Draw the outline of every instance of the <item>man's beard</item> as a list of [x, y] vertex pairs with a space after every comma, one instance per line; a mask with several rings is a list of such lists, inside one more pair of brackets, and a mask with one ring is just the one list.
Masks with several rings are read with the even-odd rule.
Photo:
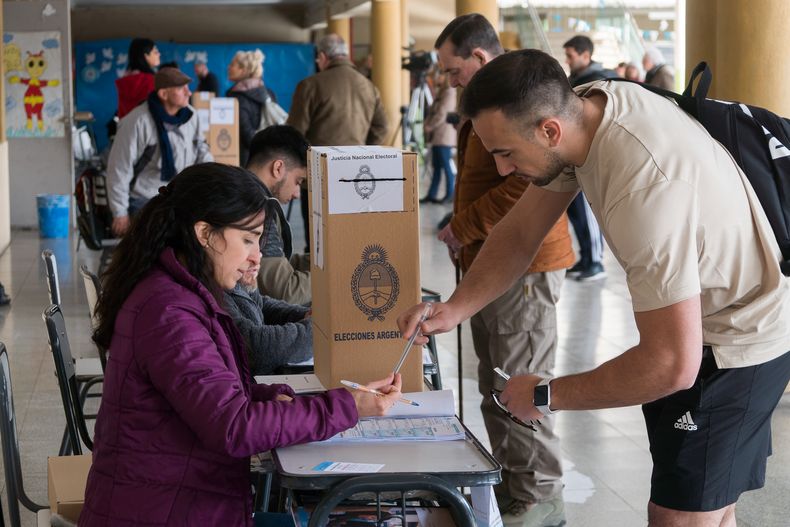
[[286, 182], [286, 178], [283, 178], [275, 183], [270, 190], [271, 193], [274, 198], [281, 203], [283, 203], [280, 194]]
[[525, 176], [519, 173], [515, 174], [529, 181], [530, 183], [540, 187], [546, 186], [556, 179], [565, 169], [569, 164], [555, 152], [550, 150], [545, 150], [544, 155], [548, 163], [546, 168], [541, 176]]

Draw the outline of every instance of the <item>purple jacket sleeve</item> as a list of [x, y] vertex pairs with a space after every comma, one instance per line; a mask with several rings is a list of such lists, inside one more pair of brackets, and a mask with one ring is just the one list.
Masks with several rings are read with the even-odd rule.
[[241, 457], [283, 446], [326, 439], [356, 424], [358, 416], [353, 398], [346, 390], [332, 390], [316, 397], [299, 397], [290, 402], [256, 400], [259, 388], [252, 397], [246, 393], [237, 372], [228, 368], [227, 364], [234, 362], [226, 339], [219, 345], [212, 338], [206, 324], [212, 324], [205, 314], [172, 305], [160, 308], [143, 308], [136, 317], [134, 330], [135, 340], [135, 357], [140, 368], [175, 411], [207, 448], [235, 457]]
[[274, 384], [270, 385], [262, 384], [253, 384], [252, 386], [251, 393], [253, 401], [266, 401], [275, 399], [277, 395], [283, 394], [291, 397], [295, 397], [295, 393], [291, 387], [285, 384]]

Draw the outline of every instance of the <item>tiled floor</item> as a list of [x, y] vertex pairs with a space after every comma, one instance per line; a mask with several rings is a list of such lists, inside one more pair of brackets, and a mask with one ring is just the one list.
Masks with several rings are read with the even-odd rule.
[[[0, 258], [0, 279], [14, 299], [11, 307], [0, 308], [0, 339], [9, 349], [25, 485], [33, 500], [46, 503], [46, 456], [56, 454], [60, 442], [64, 421], [52, 360], [47, 347], [41, 314], [48, 302], [40, 251], [50, 247], [58, 258], [64, 312], [74, 354], [95, 354], [89, 340], [89, 323], [83, 286], [77, 269], [82, 262], [96, 269], [98, 256], [84, 248], [76, 253], [74, 240], [39, 240], [35, 232], [14, 231], [11, 247]], [[640, 408], [627, 408], [602, 411], [558, 413], [558, 431], [563, 448], [566, 510], [570, 527], [645, 526], [651, 464]], [[605, 281], [583, 284], [566, 279], [559, 307], [560, 340], [556, 373], [561, 374], [589, 369], [623, 351], [638, 341], [622, 272], [613, 261], [606, 261], [609, 277]], [[774, 416], [773, 457], [769, 460], [767, 488], [744, 495], [737, 506], [738, 524], [743, 527], [781, 527], [790, 525], [785, 511], [790, 490], [790, 404], [790, 396], [785, 396]], [[449, 207], [429, 204], [422, 207], [421, 232], [422, 284], [448, 297], [454, 286], [454, 274], [443, 247], [435, 240], [435, 226]], [[463, 328], [463, 395], [465, 423], [483, 440], [487, 440], [478, 408], [480, 400], [476, 387], [476, 362], [467, 325]], [[445, 387], [458, 388], [456, 334], [439, 336], [441, 370]], [[302, 247], [299, 207], [295, 203], [293, 219], [297, 247]], [[23, 510], [23, 525], [34, 525], [34, 515]]]

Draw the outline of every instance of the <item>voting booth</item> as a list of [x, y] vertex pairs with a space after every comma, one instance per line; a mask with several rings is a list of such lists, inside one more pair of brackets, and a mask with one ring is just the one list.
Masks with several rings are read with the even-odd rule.
[[[362, 383], [382, 378], [394, 370], [406, 343], [397, 327], [397, 317], [404, 311], [421, 301], [419, 243], [418, 171], [416, 154], [385, 147], [354, 146], [350, 147], [312, 147], [308, 155], [308, 179], [309, 183], [311, 274], [313, 306], [313, 338], [316, 375], [327, 388], [339, 386], [341, 378]], [[423, 387], [422, 356], [420, 346], [414, 346], [400, 370], [403, 377], [403, 390], [407, 392], [421, 391]]]

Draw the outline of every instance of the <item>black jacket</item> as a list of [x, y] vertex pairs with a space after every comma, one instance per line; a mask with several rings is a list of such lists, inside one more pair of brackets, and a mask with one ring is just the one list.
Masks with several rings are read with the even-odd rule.
[[290, 363], [302, 362], [312, 357], [312, 329], [310, 319], [304, 318], [310, 309], [300, 306], [293, 305], [261, 295], [258, 291], [248, 292], [239, 286], [225, 293], [225, 308], [247, 343], [250, 368], [252, 375], [272, 375], [276, 369]]
[[228, 91], [225, 96], [238, 98], [239, 104], [239, 122], [240, 144], [240, 166], [244, 167], [247, 162], [249, 154], [249, 149], [252, 139], [257, 131], [260, 123], [262, 106], [268, 97], [277, 102], [273, 92], [264, 86], [260, 86], [246, 91]]
[[579, 86], [590, 82], [617, 77], [616, 73], [611, 70], [603, 68], [601, 64], [592, 60], [587, 68], [577, 73], [572, 73], [569, 78], [569, 81], [573, 87]]

